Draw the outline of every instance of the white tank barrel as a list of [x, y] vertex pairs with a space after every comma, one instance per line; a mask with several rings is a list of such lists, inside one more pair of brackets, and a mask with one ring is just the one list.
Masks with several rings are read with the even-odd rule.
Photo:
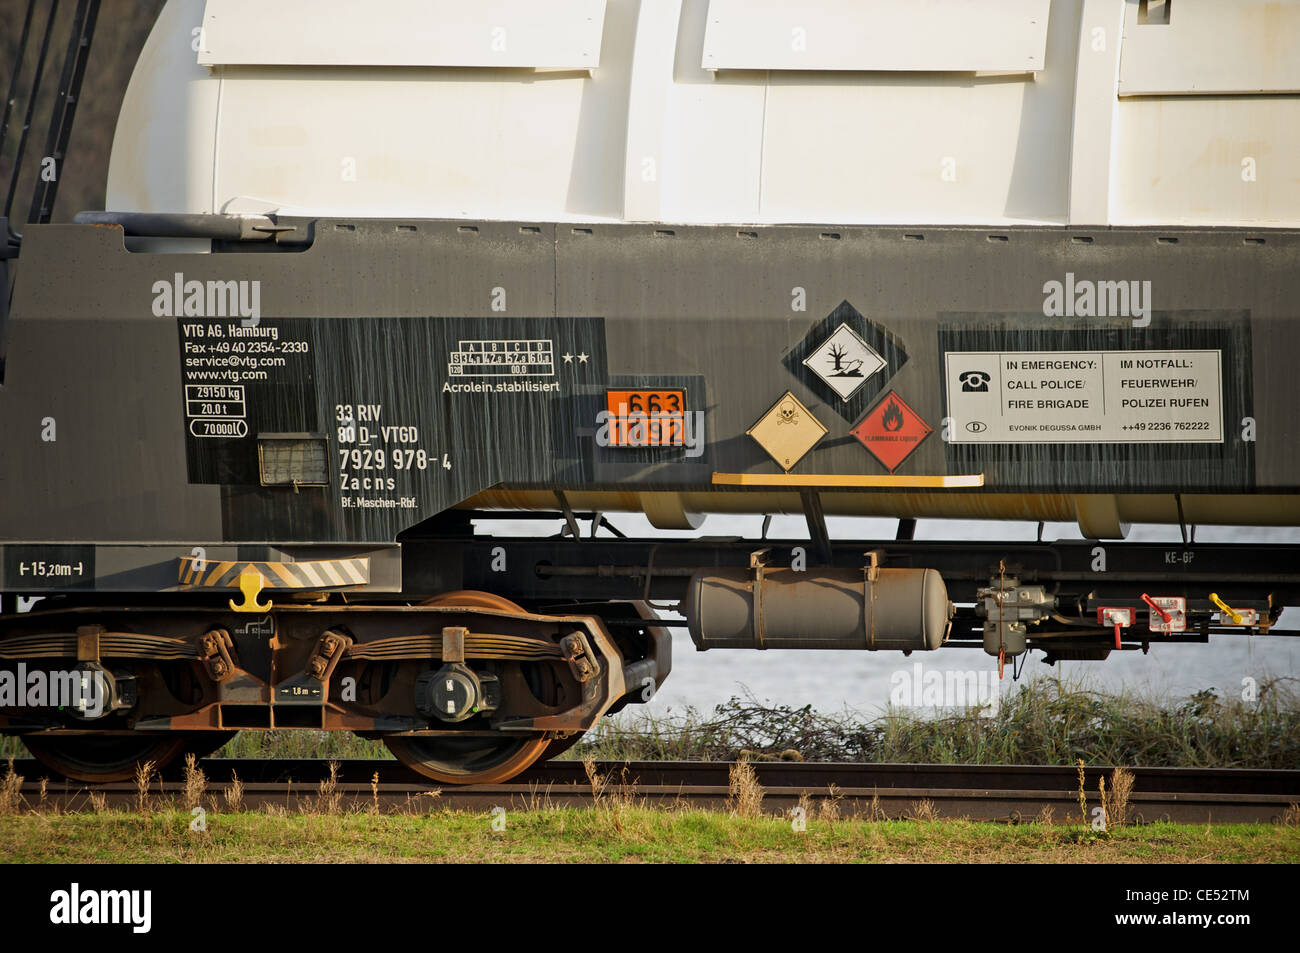
[[755, 4], [740, 0], [390, 0], [380, 6], [337, 0], [169, 0], [141, 55], [123, 103], [109, 168], [108, 210], [599, 222], [919, 224], [1194, 225], [1293, 227], [1300, 225], [1300, 183], [1283, 157], [1300, 154], [1300, 59], [1280, 37], [1300, 35], [1300, 4], [1245, 0], [1179, 3], [1166, 23], [1140, 23], [1144, 5], [1122, 0], [953, 0]]

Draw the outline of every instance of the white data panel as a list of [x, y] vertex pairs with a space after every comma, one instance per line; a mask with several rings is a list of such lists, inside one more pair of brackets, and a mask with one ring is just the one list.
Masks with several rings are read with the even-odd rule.
[[710, 0], [702, 63], [705, 69], [891, 71], [1037, 71], [1044, 68], [1050, 0], [819, 0], [815, 3], [786, 0]]
[[1290, 0], [1179, 0], [1170, 8], [1167, 20], [1140, 22], [1138, 4], [1127, 7], [1119, 83], [1119, 96], [1295, 93], [1300, 90], [1300, 4]]
[[488, 67], [591, 69], [599, 65], [606, 0], [387, 0], [381, 5], [342, 0], [207, 0], [198, 55], [200, 65], [399, 66]]

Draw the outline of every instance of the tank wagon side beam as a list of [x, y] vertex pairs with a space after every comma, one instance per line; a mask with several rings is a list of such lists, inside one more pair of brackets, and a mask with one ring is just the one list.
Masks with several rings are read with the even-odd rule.
[[305, 593], [338, 591], [369, 595], [401, 592], [401, 550], [397, 543], [350, 546], [338, 544], [234, 544], [218, 541], [187, 543], [98, 543], [68, 542], [0, 544], [0, 592], [20, 594], [28, 601], [44, 593], [191, 593], [197, 595], [223, 590], [239, 591], [241, 577], [250, 572], [262, 577], [261, 588]]

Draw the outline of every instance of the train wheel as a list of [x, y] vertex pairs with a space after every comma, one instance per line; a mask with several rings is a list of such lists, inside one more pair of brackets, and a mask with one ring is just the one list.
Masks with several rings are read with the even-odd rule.
[[515, 776], [541, 757], [550, 743], [545, 737], [522, 738], [475, 736], [452, 738], [445, 736], [438, 738], [402, 737], [385, 738], [384, 743], [399, 761], [422, 776], [447, 784], [488, 784], [501, 782]]
[[21, 739], [34, 757], [47, 767], [70, 779], [98, 783], [128, 780], [134, 777], [137, 765], [144, 762], [153, 762], [156, 769], [160, 769], [183, 752], [187, 741], [186, 734], [179, 733], [162, 737], [146, 736], [82, 736], [57, 738], [26, 736]]
[[527, 610], [510, 600], [488, 592], [476, 590], [458, 590], [441, 594], [425, 600], [420, 605], [427, 607], [452, 607], [477, 608], [525, 614]]
[[[501, 738], [473, 736], [465, 738], [391, 738], [383, 740], [397, 759], [424, 777], [449, 784], [489, 784], [508, 780], [538, 760], [550, 756], [550, 746], [555, 743], [544, 738]], [[423, 601], [421, 606], [470, 608], [524, 614], [528, 611], [511, 600], [489, 592], [477, 590], [459, 590], [440, 594]], [[571, 742], [567, 740], [560, 743], [567, 747]]]

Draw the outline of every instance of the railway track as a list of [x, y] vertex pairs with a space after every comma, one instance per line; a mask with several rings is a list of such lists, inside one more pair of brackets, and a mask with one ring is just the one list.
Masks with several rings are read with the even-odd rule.
[[[1050, 806], [1057, 821], [1079, 816], [1077, 769], [1068, 767], [753, 762], [763, 792], [765, 811], [786, 814], [804, 795], [814, 802], [837, 801], [841, 816], [880, 814], [895, 818], [933, 811], [934, 816], [1015, 822], [1033, 819]], [[594, 794], [581, 762], [555, 761], [532, 767], [508, 783], [438, 788], [392, 760], [341, 760], [334, 790], [346, 805], [370, 806], [377, 801], [383, 810], [426, 810], [435, 807], [476, 810], [546, 806], [591, 806]], [[1282, 822], [1289, 806], [1300, 801], [1300, 770], [1137, 768], [1128, 811], [1136, 823], [1164, 820], [1188, 823]], [[628, 796], [638, 803], [721, 808], [728, 801], [730, 762], [597, 762], [597, 773], [610, 780], [603, 796]], [[252, 809], [276, 804], [292, 811], [311, 806], [329, 775], [327, 760], [208, 759], [201, 763], [210, 794], [219, 796], [236, 775], [243, 786], [243, 803]], [[89, 808], [92, 792], [101, 792], [112, 806], [134, 803], [137, 793], [133, 782], [91, 786], [51, 778], [44, 791], [45, 806], [73, 810]], [[48, 774], [36, 761], [15, 761], [14, 771], [26, 778], [20, 792], [30, 806], [41, 802], [40, 779]], [[152, 782], [150, 796], [179, 798], [184, 785], [180, 769], [173, 766]], [[1085, 782], [1089, 811], [1098, 804], [1098, 781], [1111, 769], [1087, 768]]]

